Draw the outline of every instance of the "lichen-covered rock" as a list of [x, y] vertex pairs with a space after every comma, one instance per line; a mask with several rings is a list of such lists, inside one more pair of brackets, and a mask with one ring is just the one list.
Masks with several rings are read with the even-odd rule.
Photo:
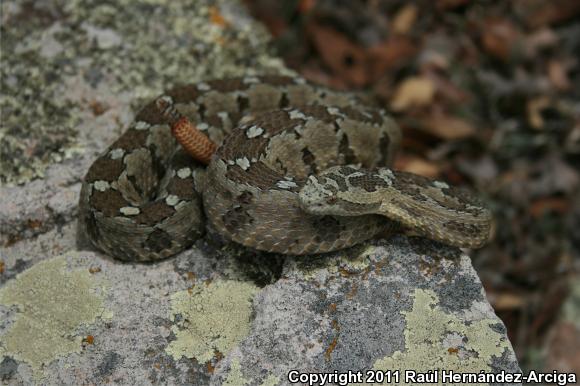
[[[519, 372], [518, 367], [504, 327], [486, 301], [479, 281], [467, 257], [457, 250], [420, 239], [397, 237], [323, 256], [274, 258], [229, 244], [222, 245], [205, 242], [173, 259], [154, 265], [128, 265], [111, 260], [91, 252], [69, 252], [37, 263], [10, 280], [0, 290], [0, 310], [3, 322], [0, 326], [0, 370], [5, 378], [20, 382], [40, 381], [50, 384], [82, 382], [232, 384], [287, 384], [290, 370], [305, 372], [391, 371], [444, 369], [459, 372]], [[7, 254], [9, 266], [15, 263], [19, 251], [12, 249]]]
[[246, 15], [238, 2], [201, 0], [190, 2], [158, 0], [104, 2], [56, 0], [33, 2], [13, 0], [1, 2], [3, 23], [0, 109], [3, 113], [0, 153], [0, 198], [0, 381], [11, 384], [246, 384], [267, 385], [288, 384], [288, 371], [317, 372], [412, 369], [422, 371], [438, 368], [462, 371], [520, 371], [503, 326], [490, 307], [468, 258], [455, 249], [423, 240], [399, 236], [323, 256], [288, 257], [259, 253], [225, 242], [211, 233], [181, 255], [154, 265], [123, 264], [98, 253], [79, 250], [76, 245], [76, 210], [80, 181], [96, 154], [115, 138], [141, 105], [169, 86], [210, 77], [271, 72], [288, 73], [279, 60], [268, 53], [268, 35]]

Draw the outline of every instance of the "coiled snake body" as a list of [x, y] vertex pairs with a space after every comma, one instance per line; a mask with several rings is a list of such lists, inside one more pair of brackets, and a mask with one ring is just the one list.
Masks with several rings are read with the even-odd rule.
[[384, 231], [401, 225], [427, 237], [461, 247], [480, 247], [488, 239], [491, 219], [489, 211], [474, 197], [447, 184], [411, 174], [389, 170], [402, 137], [397, 125], [382, 112], [362, 106], [356, 97], [310, 86], [300, 79], [280, 76], [268, 76], [217, 80], [176, 88], [159, 97], [179, 115], [187, 117], [220, 146], [207, 167], [191, 159], [180, 147], [171, 133], [166, 115], [156, 100], [139, 112], [132, 126], [92, 164], [83, 183], [80, 200], [81, 226], [94, 244], [107, 253], [122, 260], [150, 261], [168, 257], [184, 249], [204, 233], [206, 218], [221, 233], [238, 243], [261, 250], [290, 254], [303, 254], [325, 252], [347, 247], [371, 238]]

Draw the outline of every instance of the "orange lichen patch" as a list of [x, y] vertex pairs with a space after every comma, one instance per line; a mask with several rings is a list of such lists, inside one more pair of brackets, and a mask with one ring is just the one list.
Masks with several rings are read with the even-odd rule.
[[447, 350], [449, 354], [457, 354], [459, 351], [459, 349], [454, 347], [449, 347], [451, 348], [447, 348], [449, 349]]
[[207, 361], [205, 365], [207, 372], [211, 374], [215, 371], [215, 366], [210, 362], [212, 361]]
[[351, 299], [357, 294], [358, 290], [358, 285], [357, 283], [353, 283], [353, 284], [350, 291], [346, 294], [346, 298], [349, 299]]
[[341, 266], [338, 270], [339, 273], [344, 277], [349, 277], [357, 274], [358, 272], [354, 270], [350, 270], [346, 268], [342, 267]]
[[339, 325], [337, 320], [335, 319], [333, 319], [331, 324], [332, 328], [336, 330], [336, 331], [340, 331], [340, 325]]
[[329, 346], [325, 351], [325, 353], [324, 355], [326, 360], [329, 361], [330, 361], [332, 352], [334, 351], [338, 342], [338, 336], [335, 336]]
[[373, 270], [373, 271], [378, 272], [380, 271], [389, 264], [389, 260], [388, 259], [384, 259], [379, 261], [374, 265]]
[[101, 268], [97, 266], [93, 266], [95, 267], [90, 267], [89, 270], [90, 273], [93, 274], [100, 272], [101, 272]]
[[94, 337], [91, 335], [87, 335], [82, 341], [83, 345], [90, 345], [94, 344]]
[[3, 274], [5, 270], [5, 265], [4, 261], [0, 261], [0, 274]]
[[336, 312], [337, 308], [337, 304], [335, 303], [331, 303], [329, 306], [329, 311], [332, 312]]
[[187, 152], [195, 159], [205, 164], [209, 164], [212, 156], [217, 148], [216, 144], [211, 141], [206, 135], [196, 128], [194, 124], [190, 122], [187, 118], [183, 117], [175, 122], [172, 126], [171, 129], [174, 136]]
[[362, 277], [362, 280], [367, 280], [370, 273], [372, 271], [370, 266], [369, 266], [364, 269], [361, 279]]
[[213, 6], [209, 8], [210, 22], [213, 24], [218, 25], [222, 27], [226, 27], [230, 24], [229, 23], [223, 16], [217, 7]]
[[196, 274], [193, 272], [189, 271], [188, 273], [187, 271], [187, 279], [191, 281], [194, 281], [196, 278]]
[[32, 229], [36, 229], [42, 226], [42, 221], [35, 219], [29, 219], [27, 222], [27, 224], [28, 228]]
[[99, 116], [103, 114], [104, 112], [108, 110], [108, 106], [107, 106], [101, 102], [96, 100], [92, 100], [94, 101], [89, 102], [89, 107], [95, 116]]
[[22, 240], [23, 238], [22, 236], [18, 235], [10, 235], [7, 240], [3, 244], [4, 247], [9, 247]]

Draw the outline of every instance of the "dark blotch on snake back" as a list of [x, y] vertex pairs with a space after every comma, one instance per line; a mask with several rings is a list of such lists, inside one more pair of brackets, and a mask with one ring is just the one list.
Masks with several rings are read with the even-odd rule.
[[161, 200], [149, 204], [143, 207], [138, 215], [134, 218], [137, 223], [145, 225], [153, 226], [168, 217], [175, 213], [175, 209], [165, 203], [165, 202]]
[[120, 192], [114, 190], [110, 190], [103, 192], [95, 190], [92, 194], [90, 200], [91, 203], [94, 208], [108, 217], [112, 217], [120, 215], [119, 209], [123, 207], [129, 206], [129, 204], [123, 197]]
[[145, 242], [145, 246], [147, 249], [157, 253], [170, 248], [172, 244], [172, 239], [170, 235], [166, 232], [160, 229], [155, 229], [149, 236]]
[[110, 182], [116, 181], [122, 173], [124, 169], [124, 165], [122, 159], [112, 159], [107, 157], [97, 159], [90, 168], [85, 178], [86, 182], [94, 182], [100, 180]]

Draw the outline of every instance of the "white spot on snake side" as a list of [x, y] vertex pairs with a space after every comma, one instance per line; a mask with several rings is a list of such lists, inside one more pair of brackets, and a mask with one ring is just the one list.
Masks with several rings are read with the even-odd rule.
[[345, 116], [338, 108], [332, 107], [327, 107], [327, 111], [329, 114], [338, 116], [342, 118], [346, 117]]
[[449, 189], [449, 185], [447, 183], [440, 181], [433, 181], [433, 185], [438, 188], [443, 189]]
[[122, 158], [125, 152], [124, 149], [118, 148], [110, 151], [110, 158], [113, 159], [118, 159]]
[[246, 134], [248, 138], [254, 138], [259, 136], [264, 132], [263, 128], [253, 125], [246, 130]]
[[136, 130], [144, 130], [149, 129], [150, 125], [146, 122], [142, 121], [137, 121], [134, 126]]
[[291, 181], [284, 180], [282, 181], [278, 181], [276, 184], [276, 186], [282, 189], [289, 189], [294, 188], [298, 186], [295, 182]]
[[260, 83], [260, 80], [256, 77], [244, 77], [243, 79], [243, 83], [246, 84], [251, 84]]
[[379, 169], [378, 174], [384, 181], [390, 184], [392, 183], [392, 181], [395, 177], [391, 169]]
[[189, 177], [190, 175], [191, 177], [192, 172], [190, 168], [184, 167], [186, 168], [182, 168], [177, 171], [177, 176], [180, 178], [184, 179]]
[[244, 170], [246, 170], [250, 167], [250, 163], [249, 160], [246, 157], [242, 158], [236, 159], [235, 163]]
[[202, 131], [205, 131], [209, 129], [209, 125], [206, 123], [200, 123], [196, 125], [197, 128]]
[[137, 215], [140, 213], [140, 212], [139, 208], [133, 207], [123, 207], [119, 209], [121, 213], [128, 216]]
[[293, 79], [294, 83], [302, 85], [302, 84], [306, 84], [306, 80], [302, 78], [298, 77], [297, 77]]
[[168, 195], [165, 200], [166, 204], [173, 207], [174, 206], [179, 202], [179, 197], [175, 195]]
[[94, 188], [99, 191], [102, 192], [103, 192], [110, 188], [110, 184], [106, 181], [102, 180], [98, 180], [93, 183]]
[[211, 86], [208, 84], [204, 82], [201, 82], [197, 84], [197, 86], [198, 90], [205, 91], [207, 91], [211, 89]]
[[291, 110], [289, 113], [290, 120], [291, 119], [307, 119], [306, 115], [300, 111], [298, 110]]
[[360, 111], [361, 114], [366, 117], [370, 119], [374, 118], [373, 117], [371, 114], [365, 111]]

